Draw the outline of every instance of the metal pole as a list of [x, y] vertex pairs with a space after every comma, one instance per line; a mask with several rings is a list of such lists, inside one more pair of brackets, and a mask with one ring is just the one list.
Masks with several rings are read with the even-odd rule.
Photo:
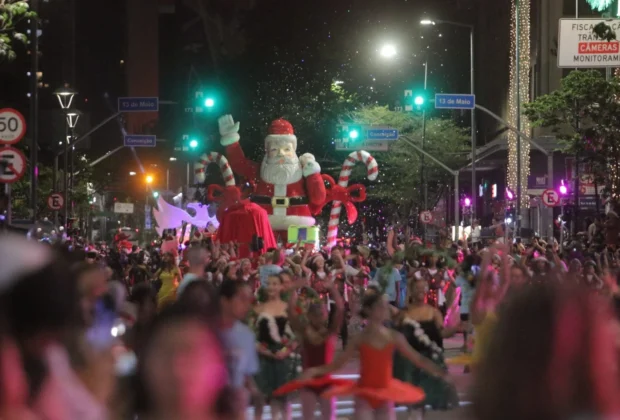
[[[72, 197], [74, 189], [74, 146], [70, 144], [70, 151], [69, 149], [70, 158], [69, 181], [69, 197], [70, 199]], [[74, 213], [74, 209], [73, 200], [71, 199], [70, 202], [70, 206], [71, 214], [73, 217]], [[73, 139], [73, 136], [70, 138]]]
[[37, 221], [38, 163], [38, 120], [39, 96], [38, 81], [39, 59], [39, 43], [38, 39], [39, 35], [38, 31], [39, 27], [38, 22], [39, 4], [39, 0], [32, 0], [31, 5], [32, 11], [37, 13], [37, 17], [30, 19], [32, 68], [31, 85], [31, 103], [30, 114], [31, 140], [30, 156], [31, 170], [31, 202], [33, 222]]
[[[520, 23], [519, 0], [515, 0], [515, 38], [516, 36], [515, 46], [516, 88], [516, 121], [517, 129], [521, 131], [521, 105], [520, 90], [521, 86], [520, 75]], [[517, 136], [516, 155], [517, 153], [517, 185], [516, 198], [517, 202], [515, 208], [515, 238], [520, 236], [521, 217], [522, 173], [521, 136]]]
[[[63, 179], [64, 207], [63, 205], [64, 215], [64, 220], [63, 224], [66, 228], [68, 224], [68, 203], [69, 199], [68, 184], [68, 155], [69, 139], [71, 138], [71, 134], [67, 135], [69, 136], [65, 136], [64, 143], [64, 151], [63, 164], [64, 168]], [[70, 129], [67, 123], [66, 131], [70, 133]]]
[[7, 183], [6, 182], [4, 189], [5, 195], [7, 198], [7, 203], [5, 219], [5, 226], [10, 227], [10, 226], [12, 222], [12, 203], [11, 196], [12, 190], [11, 185], [13, 184]]
[[186, 163], [186, 184], [189, 189], [190, 186], [190, 164], [189, 159]]
[[458, 241], [459, 235], [460, 226], [459, 215], [459, 172], [454, 171], [454, 217], [455, 221], [454, 242]]
[[[475, 108], [472, 108], [471, 113], [471, 132], [472, 154], [472, 183], [471, 190], [472, 188], [471, 207], [471, 217], [472, 223], [477, 214], [476, 213], [477, 193], [476, 170], [476, 160], [477, 138], [476, 127]], [[470, 82], [471, 94], [474, 95], [475, 78], [474, 61], [474, 44], [475, 40], [474, 33], [474, 28], [473, 25], [470, 29]]]
[[[424, 211], [428, 210], [428, 190], [427, 186], [425, 182], [425, 158], [423, 154], [421, 157], [421, 188], [423, 191], [423, 195]], [[425, 150], [426, 128], [426, 102], [423, 106], [422, 123], [422, 149]], [[424, 83], [424, 91], [426, 96], [427, 85], [428, 77], [428, 53], [427, 55], [425, 64]]]
[[73, 145], [76, 145], [88, 137], [109, 122], [115, 119], [120, 115], [123, 113], [120, 111], [118, 111], [107, 118], [96, 126], [91, 129], [90, 130], [73, 141]]
[[564, 197], [560, 196], [561, 211], [560, 218], [560, 252], [563, 252], [564, 232], [563, 220], [564, 210]]
[[166, 191], [169, 191], [169, 184], [170, 170], [168, 167], [166, 170]]
[[[52, 192], [55, 192], [54, 193], [58, 191], [58, 172], [59, 158], [57, 154], [54, 157], [53, 179], [53, 183]], [[54, 225], [57, 227], [59, 222], [58, 217], [58, 209], [53, 212]]]

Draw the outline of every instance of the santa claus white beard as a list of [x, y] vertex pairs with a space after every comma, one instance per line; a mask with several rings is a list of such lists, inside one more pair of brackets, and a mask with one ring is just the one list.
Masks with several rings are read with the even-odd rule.
[[[288, 185], [299, 181], [302, 177], [302, 168], [297, 156], [288, 158], [278, 157], [269, 158], [266, 155], [261, 166], [261, 176], [262, 180], [270, 184]], [[283, 159], [284, 163], [280, 163]]]

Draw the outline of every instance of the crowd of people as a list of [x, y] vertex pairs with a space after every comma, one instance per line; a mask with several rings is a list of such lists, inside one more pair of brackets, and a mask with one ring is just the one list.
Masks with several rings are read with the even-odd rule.
[[[302, 418], [335, 419], [337, 398], [354, 397], [356, 419], [393, 419], [395, 406], [405, 406], [412, 418], [422, 418], [427, 410], [454, 410], [460, 400], [447, 366], [472, 374], [472, 406], [467, 415], [474, 419], [620, 419], [620, 325], [617, 250], [608, 244], [591, 244], [588, 236], [566, 249], [537, 237], [507, 245], [494, 240], [487, 243], [459, 241], [430, 246], [403, 229], [393, 228], [384, 246], [344, 245], [316, 250], [311, 243], [266, 250], [248, 259], [237, 258], [237, 246], [199, 237], [181, 246], [168, 236], [162, 244], [142, 249], [99, 244], [79, 249], [72, 244], [46, 244], [11, 235], [0, 236], [0, 419], [98, 420], [103, 419], [192, 420], [257, 418], [288, 419], [292, 417], [291, 400], [299, 396]], [[359, 360], [359, 379], [352, 380], [332, 375], [353, 359]], [[460, 357], [446, 358], [443, 339], [456, 336], [463, 343]]]

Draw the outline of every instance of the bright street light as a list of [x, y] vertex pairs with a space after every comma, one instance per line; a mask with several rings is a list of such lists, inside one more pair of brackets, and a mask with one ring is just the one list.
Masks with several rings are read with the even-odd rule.
[[420, 21], [421, 26], [422, 25], [435, 25], [435, 21], [428, 19], [424, 19]]
[[147, 175], [145, 179], [145, 180], [147, 184], [151, 184], [153, 181], [153, 177], [151, 175]]
[[67, 87], [63, 87], [58, 89], [53, 94], [58, 98], [60, 105], [62, 109], [68, 109], [71, 105], [72, 101], [74, 97], [77, 93], [76, 91]]
[[386, 45], [381, 48], [380, 53], [383, 57], [388, 58], [393, 58], [397, 53], [396, 48], [392, 45]]
[[136, 172], [132, 171], [130, 171], [129, 174], [129, 176], [136, 176]]
[[175, 157], [171, 157], [170, 156], [169, 161], [175, 161], [178, 159]]

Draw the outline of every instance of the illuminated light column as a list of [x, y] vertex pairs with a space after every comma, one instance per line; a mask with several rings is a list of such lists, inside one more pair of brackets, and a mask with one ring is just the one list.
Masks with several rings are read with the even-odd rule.
[[[517, 99], [516, 89], [517, 71], [519, 71], [520, 99], [521, 104], [528, 103], [530, 99], [530, 70], [531, 60], [530, 55], [531, 51], [530, 46], [531, 27], [530, 20], [530, 0], [512, 0], [511, 5], [510, 50], [509, 78], [509, 93], [508, 97], [509, 111], [508, 120], [513, 126], [517, 125]], [[528, 177], [530, 173], [530, 146], [528, 141], [521, 139], [521, 185], [522, 189], [521, 200], [521, 208], [529, 208], [529, 198], [527, 194]], [[513, 191], [517, 191], [517, 136], [514, 132], [508, 131], [508, 171], [507, 175], [508, 187]], [[527, 135], [530, 131], [530, 124], [524, 115], [521, 115], [521, 123], [519, 129]], [[517, 8], [515, 4], [519, 1], [519, 14], [520, 24], [518, 41], [516, 34], [515, 16]], [[519, 69], [516, 68], [516, 52], [517, 42], [519, 42]]]

